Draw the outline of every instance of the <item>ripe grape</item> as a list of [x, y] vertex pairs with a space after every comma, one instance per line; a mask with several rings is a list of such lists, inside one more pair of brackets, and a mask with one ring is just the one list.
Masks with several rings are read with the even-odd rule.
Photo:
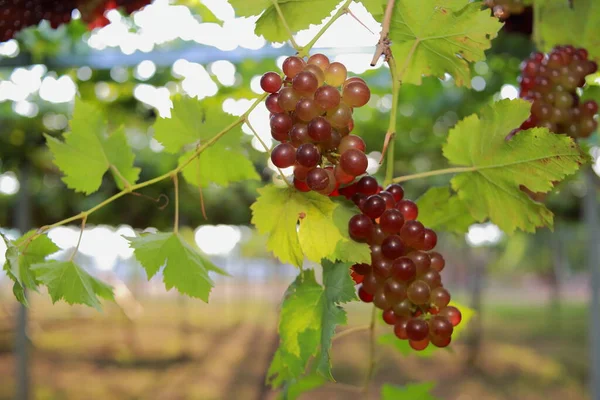
[[266, 98], [265, 103], [266, 107], [270, 113], [275, 114], [279, 113], [283, 113], [285, 111], [284, 109], [280, 107], [278, 100], [279, 96], [279, 93], [272, 93]]
[[424, 320], [419, 318], [413, 318], [408, 321], [406, 328], [406, 332], [409, 339], [415, 341], [420, 341], [428, 337], [429, 333], [429, 327], [428, 323]]
[[321, 155], [318, 149], [314, 144], [310, 143], [306, 143], [299, 146], [296, 152], [296, 159], [299, 164], [305, 167], [316, 167], [321, 160]]
[[341, 86], [346, 79], [347, 75], [347, 71], [346, 67], [342, 64], [338, 62], [332, 62], [329, 66], [325, 72], [325, 82], [332, 86]]
[[311, 138], [316, 142], [326, 142], [331, 139], [331, 126], [329, 122], [325, 118], [321, 117], [316, 117], [309, 122], [308, 127], [308, 133]]
[[407, 257], [412, 260], [416, 268], [416, 273], [418, 277], [423, 274], [430, 268], [431, 264], [431, 260], [428, 254], [417, 250], [418, 251], [413, 251], [408, 254]]
[[415, 304], [420, 305], [425, 304], [429, 302], [430, 294], [431, 291], [429, 286], [424, 282], [420, 280], [417, 280], [410, 285], [407, 290], [407, 296], [409, 300]]
[[360, 210], [364, 204], [364, 203], [366, 200], [367, 196], [361, 193], [356, 193], [352, 196], [351, 200], [355, 203]]
[[289, 137], [291, 144], [297, 147], [301, 146], [303, 144], [311, 142], [311, 139], [308, 134], [307, 124], [301, 123], [295, 123], [289, 133]]
[[330, 121], [331, 125], [337, 128], [344, 128], [349, 124], [352, 119], [352, 110], [349, 106], [344, 103], [340, 103], [334, 110], [328, 111], [327, 115], [327, 119]]
[[425, 229], [424, 232], [423, 240], [419, 244], [419, 248], [420, 250], [424, 250], [426, 251], [431, 250], [436, 246], [437, 242], [437, 235], [433, 230], [429, 229]]
[[300, 100], [300, 95], [291, 87], [283, 87], [279, 92], [278, 103], [281, 108], [286, 111], [291, 111], [295, 110], [297, 102]]
[[382, 254], [389, 259], [394, 260], [399, 257], [403, 255], [405, 248], [403, 243], [400, 237], [396, 235], [389, 235], [382, 243]]
[[419, 277], [419, 279], [426, 283], [431, 289], [435, 289], [441, 286], [441, 278], [440, 274], [436, 271], [432, 269], [429, 269], [423, 274]]
[[384, 288], [386, 294], [391, 301], [398, 302], [403, 301], [407, 296], [407, 288], [406, 284], [402, 282], [397, 280], [393, 276], [385, 281]]
[[445, 288], [441, 287], [438, 287], [431, 291], [431, 301], [434, 305], [440, 309], [441, 309], [447, 306], [450, 301], [451, 297], [449, 293]]
[[291, 129], [293, 125], [293, 121], [291, 117], [283, 112], [279, 114], [274, 114], [270, 119], [270, 125], [272, 132], [279, 134], [283, 134], [287, 135]]
[[324, 82], [325, 77], [324, 76], [324, 72], [317, 66], [313, 64], [309, 64], [311, 65], [307, 65], [304, 69], [305, 72], [309, 72], [313, 74], [317, 79], [318, 83], [318, 86], [322, 86]]
[[315, 103], [323, 110], [331, 110], [335, 109], [340, 105], [341, 97], [340, 92], [335, 88], [331, 86], [322, 86], [317, 89], [314, 96]]
[[[339, 152], [343, 154], [350, 149], [355, 149], [364, 152], [366, 148], [365, 142], [359, 136], [353, 135], [347, 135], [342, 138], [339, 147]], [[375, 193], [370, 193], [371, 195]], [[370, 194], [366, 193], [364, 194]]]
[[410, 220], [405, 222], [400, 232], [400, 236], [404, 242], [413, 247], [417, 247], [423, 240], [425, 229], [421, 223], [414, 220]]
[[386, 209], [383, 213], [380, 218], [380, 224], [381, 228], [385, 233], [390, 234], [395, 234], [399, 233], [404, 223], [404, 218], [402, 214], [399, 210], [395, 209]]
[[313, 167], [306, 167], [297, 163], [297, 153], [296, 155], [296, 163], [294, 167], [294, 178], [301, 181], [305, 181], [308, 173], [312, 168]]
[[416, 267], [413, 261], [406, 257], [401, 257], [393, 261], [392, 267], [392, 275], [396, 278], [402, 281], [409, 281], [415, 278], [416, 274]]
[[361, 82], [352, 82], [344, 85], [342, 97], [345, 103], [352, 107], [361, 107], [365, 105], [369, 100], [371, 95], [369, 89], [367, 85]]
[[440, 310], [439, 316], [445, 317], [451, 322], [453, 326], [457, 326], [461, 322], [462, 318], [462, 316], [460, 312], [456, 307], [452, 306], [448, 306]]
[[364, 194], [369, 196], [377, 193], [379, 187], [376, 179], [371, 176], [364, 176], [356, 183], [356, 187], [357, 191]]
[[370, 218], [364, 215], [354, 215], [349, 221], [348, 227], [350, 235], [354, 240], [363, 241], [368, 238], [371, 232], [372, 226], [373, 228], [373, 223]]
[[306, 183], [306, 182], [298, 180], [299, 179], [294, 179], [294, 187], [298, 190], [302, 192], [306, 192], [310, 191], [310, 189]]
[[296, 112], [296, 117], [302, 121], [307, 122], [311, 121], [314, 118], [320, 113], [317, 106], [313, 100], [308, 98], [303, 98], [297, 102], [295, 110]]
[[398, 316], [394, 310], [395, 319], [396, 317], [396, 322], [394, 327], [394, 331], [395, 335], [400, 339], [405, 340], [409, 339], [406, 331], [406, 327], [410, 319], [406, 316]]
[[272, 72], [267, 72], [261, 77], [260, 84], [261, 88], [266, 92], [270, 93], [274, 93], [278, 92], [282, 84], [282, 80], [278, 73]]
[[316, 191], [321, 191], [327, 188], [329, 184], [329, 174], [322, 168], [314, 168], [308, 172], [306, 179], [307, 184], [311, 190]]
[[429, 338], [426, 338], [420, 341], [409, 340], [409, 343], [410, 347], [417, 351], [421, 351], [428, 347], [430, 341]]
[[392, 270], [392, 263], [391, 261], [387, 259], [382, 257], [382, 258], [375, 260], [372, 261], [372, 266], [375, 273], [383, 278], [388, 278], [391, 276]]
[[367, 292], [374, 295], [379, 287], [380, 287], [382, 280], [382, 278], [372, 272], [371, 272], [366, 275], [365, 275], [362, 286]]
[[430, 320], [429, 327], [430, 335], [433, 337], [446, 338], [451, 336], [453, 332], [453, 326], [451, 322], [447, 318], [440, 316], [436, 316]]
[[318, 53], [311, 56], [309, 58], [307, 63], [310, 65], [314, 65], [318, 66], [321, 70], [325, 72], [329, 66], [330, 64], [328, 57], [323, 54]]
[[286, 168], [291, 166], [295, 164], [296, 158], [296, 150], [291, 144], [287, 143], [281, 143], [275, 147], [272, 151], [271, 155], [271, 159], [274, 165], [280, 168]]
[[391, 302], [387, 297], [383, 288], [379, 288], [375, 294], [373, 300], [374, 305], [378, 308], [379, 308], [383, 310], [390, 308], [391, 304]]
[[375, 219], [380, 217], [386, 209], [386, 204], [384, 199], [380, 196], [375, 194], [368, 197], [365, 202], [362, 208], [363, 213], [371, 218]]
[[360, 287], [358, 291], [358, 295], [361, 301], [365, 302], [366, 303], [371, 303], [373, 300], [373, 295], [368, 292], [364, 289], [364, 280], [363, 282], [363, 286]]
[[292, 86], [294, 90], [298, 93], [303, 96], [309, 96], [313, 94], [317, 89], [319, 85], [318, 79], [312, 72], [306, 71], [302, 71], [293, 78], [292, 82]]
[[436, 252], [430, 252], [429, 255], [431, 262], [431, 268], [439, 272], [443, 270], [445, 265], [445, 261], [443, 257], [440, 253]]
[[340, 167], [346, 172], [351, 175], [357, 176], [362, 174], [366, 171], [368, 164], [367, 158], [365, 154], [359, 150], [355, 149], [350, 149], [342, 153], [340, 160]]
[[448, 346], [451, 342], [451, 336], [447, 336], [449, 337], [432, 337], [430, 340], [433, 345], [439, 348], [443, 348]]
[[282, 69], [284, 73], [288, 78], [292, 79], [305, 68], [306, 62], [301, 58], [294, 56], [289, 56], [283, 63]]
[[406, 221], [416, 220], [418, 213], [418, 206], [413, 202], [409, 200], [399, 200], [396, 206], [397, 209], [401, 211]]
[[386, 237], [386, 235], [379, 224], [374, 224], [369, 237], [369, 243], [373, 244], [380, 245]]
[[[389, 209], [394, 209], [396, 202], [394, 199], [393, 195], [392, 195], [388, 192], [384, 191], [380, 191], [378, 194], [383, 198], [386, 204], [386, 208]], [[378, 188], [379, 191], [382, 188]], [[395, 210], [399, 212], [397, 209]]]
[[347, 184], [351, 182], [356, 178], [352, 175], [347, 174], [338, 164], [334, 168], [334, 174], [337, 181], [341, 184]]
[[395, 325], [397, 321], [397, 319], [392, 309], [388, 309], [383, 312], [382, 317], [385, 323], [389, 325]]
[[412, 314], [413, 308], [413, 304], [407, 299], [393, 305], [392, 309], [397, 317], [404, 317], [411, 316]]

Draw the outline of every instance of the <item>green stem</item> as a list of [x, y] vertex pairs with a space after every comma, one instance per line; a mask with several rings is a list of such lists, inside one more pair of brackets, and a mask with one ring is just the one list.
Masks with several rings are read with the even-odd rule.
[[376, 324], [377, 308], [373, 306], [369, 328], [370, 335], [369, 336], [369, 363], [365, 383], [363, 387], [363, 392], [365, 399], [369, 399], [369, 393], [371, 381], [373, 377], [375, 369], [375, 354], [376, 342], [375, 344], [376, 336], [375, 332]]
[[343, 337], [347, 336], [354, 333], [364, 331], [370, 329], [370, 325], [363, 325], [344, 330], [338, 333], [332, 338], [332, 342], [338, 340]]
[[399, 94], [401, 82], [397, 74], [397, 66], [394, 58], [390, 55], [387, 61], [389, 66], [392, 82], [392, 105], [387, 133], [386, 137], [389, 142], [386, 157], [386, 173], [384, 181], [384, 185], [386, 186], [391, 183], [394, 175], [395, 140], [396, 132], [397, 115]]
[[288, 34], [290, 38], [290, 41], [293, 47], [299, 52], [300, 48], [296, 42], [293, 36], [293, 33], [289, 27], [289, 26], [285, 18], [279, 5], [278, 0], [271, 0], [282, 23]]
[[353, 0], [347, 0], [338, 10], [331, 18], [319, 31], [312, 39], [309, 43], [300, 49], [298, 55], [299, 57], [303, 57], [308, 56], [309, 52], [315, 44], [320, 38], [330, 27], [334, 22], [347, 12], [348, 8]]
[[454, 167], [451, 168], [436, 170], [420, 173], [402, 176], [393, 179], [392, 182], [396, 183], [433, 176], [439, 175], [450, 174], [465, 172], [471, 172], [479, 170], [477, 167]]
[[533, 16], [534, 20], [533, 29], [533, 40], [538, 50], [545, 48], [542, 42], [541, 34], [540, 32], [542, 19], [541, 16], [541, 2], [538, 0], [533, 2]]
[[175, 195], [175, 206], [174, 227], [173, 232], [177, 234], [179, 229], [179, 190], [178, 177], [178, 173], [173, 173], [172, 177], [173, 179]]
[[87, 219], [87, 215], [82, 218], [81, 228], [80, 229], [80, 233], [77, 244], [74, 250], [69, 259], [69, 261], [72, 261], [77, 253], [80, 246], [83, 234], [85, 229]]

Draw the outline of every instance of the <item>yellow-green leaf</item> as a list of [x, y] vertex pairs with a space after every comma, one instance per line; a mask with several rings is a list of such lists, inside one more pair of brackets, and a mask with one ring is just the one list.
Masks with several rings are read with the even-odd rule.
[[470, 225], [476, 222], [471, 215], [467, 206], [461, 200], [458, 196], [451, 194], [449, 188], [445, 187], [432, 187], [416, 201], [419, 208], [419, 221], [429, 228], [436, 230], [450, 231], [458, 233], [466, 233]]

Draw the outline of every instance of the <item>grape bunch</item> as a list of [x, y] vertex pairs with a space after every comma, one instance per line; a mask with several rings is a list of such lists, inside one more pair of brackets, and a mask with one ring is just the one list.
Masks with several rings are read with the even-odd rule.
[[580, 103], [577, 89], [585, 85], [585, 77], [597, 71], [598, 67], [596, 63], [588, 59], [588, 51], [568, 45], [555, 47], [548, 55], [538, 52], [532, 53], [530, 57], [521, 64], [520, 97], [532, 101], [531, 116], [520, 126], [523, 130], [535, 127], [546, 127], [553, 132], [561, 134], [567, 134], [575, 138], [584, 138], [589, 136], [596, 130], [598, 123], [593, 119], [598, 110], [598, 104], [594, 101], [587, 101]]
[[301, 191], [314, 191], [326, 195], [333, 195], [339, 186], [353, 182], [356, 177], [365, 174], [368, 165], [364, 141], [358, 136], [351, 134], [354, 125], [352, 116], [354, 107], [363, 107], [370, 99], [370, 90], [364, 80], [358, 77], [347, 78], [347, 68], [339, 62], [331, 62], [324, 54], [314, 54], [306, 61], [302, 58], [294, 56], [288, 57], [283, 64], [284, 79], [277, 72], [268, 72], [263, 75], [260, 82], [262, 89], [269, 94], [265, 101], [270, 114], [271, 137], [280, 142], [272, 151], [271, 158], [274, 165], [280, 168], [294, 167], [294, 186]]
[[494, 16], [498, 18], [503, 21], [507, 19], [512, 15], [517, 15], [523, 13], [525, 9], [525, 5], [523, 0], [485, 0], [484, 4], [491, 9], [492, 9]]
[[403, 188], [399, 185], [393, 184], [382, 190], [374, 177], [365, 176], [352, 185], [339, 189], [340, 194], [345, 196], [354, 202], [362, 212], [350, 218], [348, 229], [353, 241], [369, 243], [371, 251], [371, 264], [356, 264], [352, 266], [352, 277], [359, 286], [358, 291], [359, 298], [364, 302], [373, 302], [375, 306], [383, 310], [383, 320], [390, 325], [394, 325], [394, 332], [398, 338], [409, 341], [410, 346], [416, 350], [424, 350], [430, 343], [438, 347], [447, 347], [450, 343], [454, 327], [460, 323], [462, 317], [459, 309], [448, 305], [450, 301], [450, 293], [443, 287], [440, 273], [445, 267], [445, 260], [440, 253], [433, 251], [437, 242], [437, 236], [434, 231], [425, 227], [417, 220], [418, 208], [415, 203], [404, 198]]

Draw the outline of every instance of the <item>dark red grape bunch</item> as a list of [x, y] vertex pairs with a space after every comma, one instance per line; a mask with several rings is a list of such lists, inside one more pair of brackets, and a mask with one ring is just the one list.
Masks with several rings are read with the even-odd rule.
[[339, 62], [331, 62], [324, 54], [314, 54], [306, 60], [295, 56], [288, 57], [283, 64], [284, 80], [277, 72], [266, 72], [260, 82], [262, 89], [271, 94], [266, 98], [266, 107], [271, 112], [270, 123], [272, 137], [281, 143], [274, 148], [271, 154], [271, 159], [274, 165], [280, 168], [294, 167], [294, 186], [303, 192], [312, 190], [325, 195], [334, 194], [339, 186], [353, 182], [356, 177], [365, 174], [368, 164], [364, 141], [359, 137], [350, 133], [353, 129], [353, 108], [363, 106], [370, 100], [370, 90], [364, 80], [358, 77], [347, 78], [347, 68]]
[[492, 9], [494, 16], [498, 18], [503, 21], [507, 19], [512, 15], [522, 14], [526, 8], [523, 0], [485, 0], [484, 4], [491, 9]]
[[394, 332], [398, 338], [409, 341], [410, 346], [416, 350], [424, 350], [430, 343], [438, 347], [447, 347], [450, 343], [454, 327], [460, 323], [462, 317], [459, 309], [448, 305], [450, 301], [450, 293], [443, 287], [440, 273], [445, 265], [445, 260], [440, 253], [433, 251], [437, 243], [437, 236], [434, 231], [425, 227], [417, 221], [418, 207], [414, 202], [404, 199], [404, 191], [400, 185], [392, 184], [383, 191], [374, 177], [364, 176], [357, 182], [339, 190], [340, 194], [350, 199], [357, 205], [361, 212], [349, 219], [349, 234], [355, 241], [369, 244], [371, 251], [371, 264], [353, 264], [351, 274], [358, 286], [358, 296], [364, 302], [373, 302], [375, 306], [383, 310], [383, 318], [386, 323], [394, 326]]
[[598, 104], [594, 101], [580, 102], [577, 90], [585, 85], [585, 77], [597, 71], [597, 63], [588, 59], [588, 51], [568, 45], [555, 47], [549, 54], [535, 52], [521, 64], [520, 97], [532, 101], [531, 115], [519, 128], [523, 130], [535, 127], [546, 127], [553, 132], [561, 134], [567, 134], [575, 138], [584, 138], [590, 136], [596, 129], [598, 124], [594, 117], [598, 111]]

